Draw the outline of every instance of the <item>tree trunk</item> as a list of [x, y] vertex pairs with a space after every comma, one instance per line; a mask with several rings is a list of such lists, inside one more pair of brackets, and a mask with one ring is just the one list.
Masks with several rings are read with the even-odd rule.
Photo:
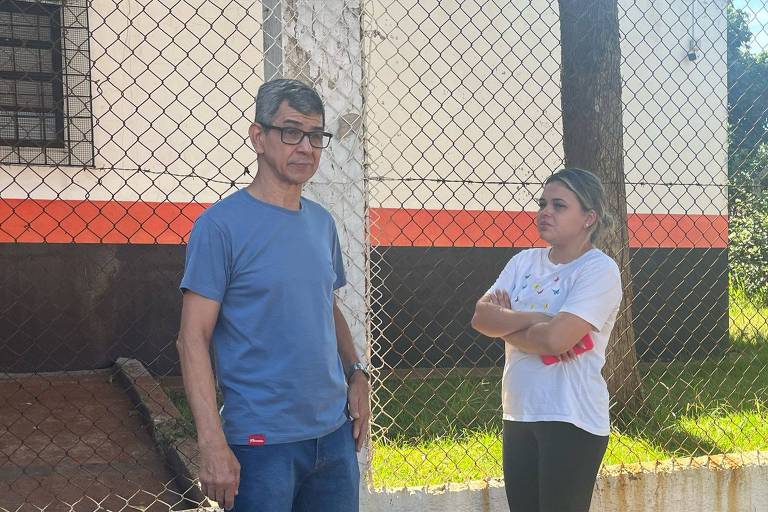
[[643, 402], [641, 383], [638, 375], [631, 307], [633, 297], [629, 260], [625, 181], [623, 163], [623, 138], [618, 10], [617, 0], [560, 0], [562, 68], [561, 76], [565, 165], [590, 170], [600, 177], [606, 189], [609, 211], [616, 218], [619, 228], [607, 237], [602, 248], [619, 264], [624, 290], [624, 298], [608, 348], [604, 372], [614, 404], [611, 415], [625, 417], [639, 412]]

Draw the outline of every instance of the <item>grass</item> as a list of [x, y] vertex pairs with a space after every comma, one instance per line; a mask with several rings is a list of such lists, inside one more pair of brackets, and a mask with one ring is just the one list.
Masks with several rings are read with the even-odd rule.
[[729, 295], [729, 326], [732, 340], [736, 346], [753, 345], [757, 343], [765, 343], [768, 339], [768, 297], [764, 296], [749, 297], [743, 290], [731, 288]]
[[[604, 461], [604, 465], [625, 464], [672, 458], [762, 449], [768, 449], [768, 307], [760, 307], [738, 290], [732, 290], [730, 300], [730, 347], [724, 354], [701, 361], [658, 362], [640, 365], [638, 369], [644, 388], [646, 409], [640, 414], [624, 421], [614, 427]], [[374, 430], [373, 480], [376, 487], [395, 487], [475, 480], [502, 474], [501, 461], [500, 417], [501, 413], [499, 377], [411, 380], [385, 379], [377, 389], [376, 423]]]
[[[638, 415], [615, 424], [603, 464], [609, 465], [740, 451], [768, 449], [768, 307], [758, 307], [738, 290], [732, 290], [730, 305], [730, 347], [724, 354], [701, 361], [658, 362], [640, 365], [638, 369], [643, 382], [646, 408]], [[442, 379], [398, 379], [391, 376], [375, 383], [372, 472], [374, 487], [391, 487], [435, 485], [501, 476], [501, 426], [500, 377], [490, 375], [486, 377], [453, 377]], [[171, 391], [171, 396], [187, 419], [191, 417], [182, 393]]]

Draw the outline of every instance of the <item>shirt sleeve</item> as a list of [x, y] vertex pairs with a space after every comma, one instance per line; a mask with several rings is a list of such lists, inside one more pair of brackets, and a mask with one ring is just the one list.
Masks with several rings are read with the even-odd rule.
[[605, 324], [619, 307], [622, 297], [622, 286], [620, 274], [618, 267], [612, 259], [606, 257], [586, 262], [576, 277], [563, 305], [559, 312], [567, 312], [575, 315], [590, 323], [597, 331], [601, 331]]
[[186, 254], [184, 275], [180, 285], [182, 291], [188, 290], [220, 303], [222, 302], [229, 284], [231, 275], [232, 261], [231, 245], [220, 228], [203, 214], [196, 221], [191, 232]]
[[499, 290], [505, 290], [509, 293], [512, 293], [512, 288], [515, 283], [520, 257], [521, 252], [512, 257], [507, 263], [502, 271], [486, 294]]
[[333, 286], [334, 291], [346, 285], [347, 281], [346, 279], [343, 259], [343, 255], [341, 250], [340, 243], [335, 223], [332, 219], [331, 221], [332, 225], [332, 260], [334, 271], [336, 275], [336, 279]]

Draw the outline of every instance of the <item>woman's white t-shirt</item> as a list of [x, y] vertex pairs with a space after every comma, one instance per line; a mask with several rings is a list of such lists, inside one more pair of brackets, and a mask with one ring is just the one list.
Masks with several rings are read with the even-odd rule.
[[520, 252], [509, 261], [489, 291], [500, 289], [508, 291], [513, 310], [542, 312], [553, 316], [560, 312], [567, 312], [578, 316], [591, 324], [595, 330], [590, 333], [594, 342], [594, 348], [580, 355], [573, 361], [544, 365], [539, 354], [528, 354], [505, 342], [505, 363], [502, 386], [503, 419], [526, 422], [541, 421], [558, 421], [567, 422], [595, 435], [605, 436], [609, 434], [609, 400], [606, 382], [601, 375], [609, 336], [615, 322], [622, 296], [622, 289], [619, 269], [615, 261], [598, 249], [591, 249], [573, 261], [563, 264], [554, 264], [548, 259], [550, 248], [536, 248]]

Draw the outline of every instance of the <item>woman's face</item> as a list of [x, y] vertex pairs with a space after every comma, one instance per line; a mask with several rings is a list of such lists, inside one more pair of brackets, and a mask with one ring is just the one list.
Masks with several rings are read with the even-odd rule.
[[539, 208], [536, 218], [537, 228], [542, 239], [552, 245], [564, 245], [581, 242], [585, 237], [589, 238], [588, 227], [594, 224], [596, 217], [594, 211], [590, 210], [585, 212], [582, 208], [576, 195], [566, 186], [562, 182], [554, 181], [546, 185], [539, 201]]

